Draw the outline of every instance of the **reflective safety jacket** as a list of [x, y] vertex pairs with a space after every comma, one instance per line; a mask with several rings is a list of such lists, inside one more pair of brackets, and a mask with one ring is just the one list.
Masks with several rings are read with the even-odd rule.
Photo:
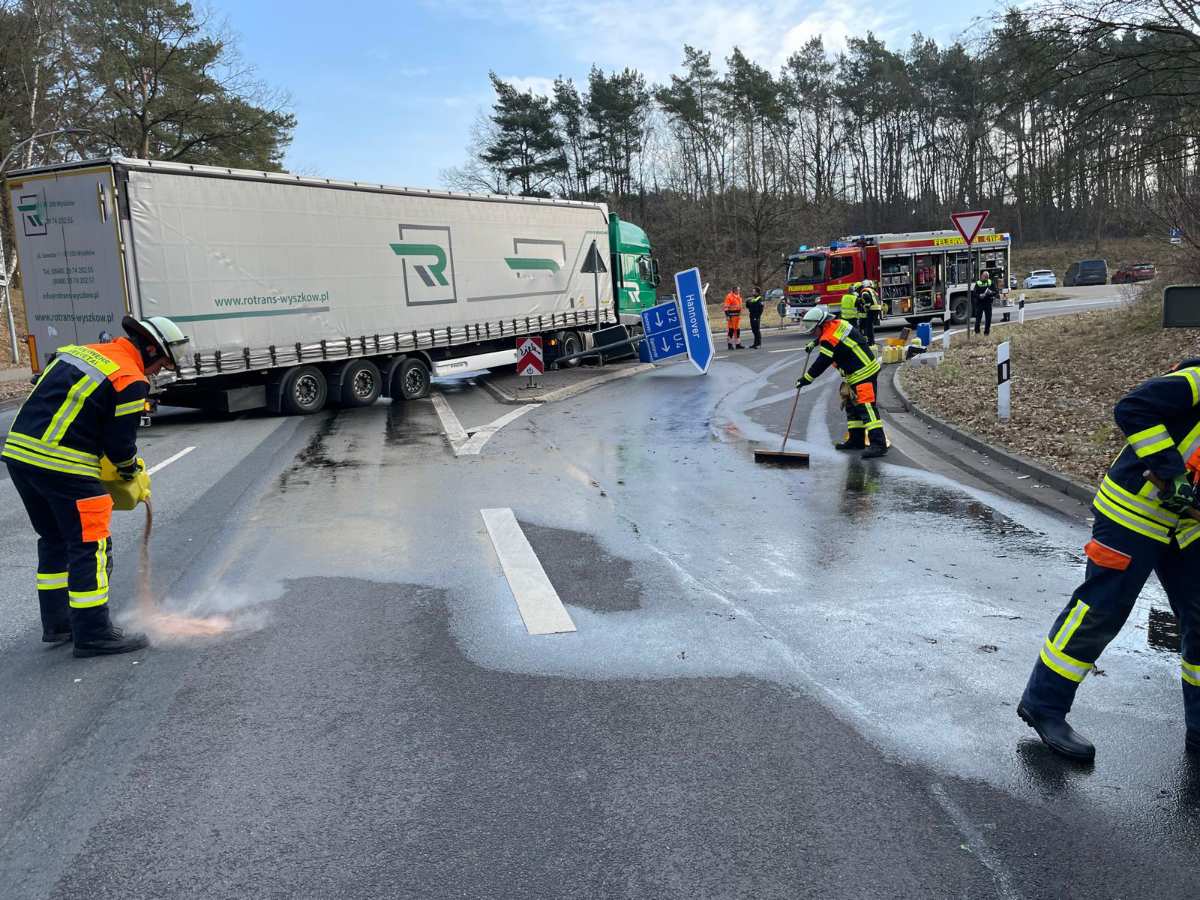
[[880, 372], [880, 364], [870, 349], [865, 336], [845, 320], [830, 319], [821, 326], [817, 346], [819, 354], [802, 378], [804, 383], [810, 383], [818, 377], [832, 364], [839, 372], [847, 384], [854, 385], [866, 381]]
[[840, 302], [840, 315], [842, 319], [851, 322], [856, 321], [860, 316], [859, 301], [859, 295], [852, 291], [843, 295]]
[[883, 306], [878, 297], [874, 289], [864, 287], [859, 294], [861, 300], [862, 306], [866, 309], [877, 312], [882, 312]]
[[746, 300], [746, 309], [752, 319], [760, 318], [764, 309], [764, 298], [762, 294], [757, 294]]
[[993, 288], [993, 283], [990, 278], [976, 280], [973, 289], [973, 293], [978, 303], [991, 303], [995, 297], [995, 292]]
[[1094, 500], [1095, 510], [1123, 527], [1162, 543], [1170, 543], [1173, 537], [1182, 549], [1200, 538], [1200, 522], [1165, 511], [1158, 500], [1158, 491], [1144, 473], [1148, 471], [1168, 483], [1186, 472], [1194, 483], [1200, 482], [1200, 359], [1190, 359], [1165, 376], [1153, 378], [1136, 388], [1118, 402], [1114, 410], [1116, 424], [1126, 436], [1126, 445], [1110, 467]]
[[120, 469], [136, 464], [136, 431], [149, 389], [142, 358], [134, 343], [123, 337], [107, 343], [62, 347], [43, 373], [13, 422], [2, 455], [6, 460], [64, 474], [94, 478], [99, 476], [101, 455], [106, 456]]
[[743, 305], [743, 301], [741, 295], [735, 292], [731, 291], [726, 296], [724, 300], [724, 312], [727, 317], [734, 317], [739, 316], [742, 311]]

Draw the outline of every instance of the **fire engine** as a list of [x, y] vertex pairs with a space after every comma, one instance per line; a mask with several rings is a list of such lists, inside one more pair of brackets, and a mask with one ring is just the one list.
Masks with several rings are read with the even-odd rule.
[[786, 303], [780, 314], [787, 318], [798, 318], [818, 303], [836, 304], [853, 284], [871, 278], [883, 305], [882, 324], [916, 323], [934, 320], [958, 324], [968, 320], [971, 310], [971, 287], [982, 270], [988, 271], [1002, 298], [995, 304], [1006, 321], [1010, 316], [1008, 294], [1011, 242], [1009, 233], [998, 233], [993, 229], [982, 229], [969, 248], [959, 233], [953, 230], [849, 236], [831, 242], [828, 247], [802, 247], [787, 257]]

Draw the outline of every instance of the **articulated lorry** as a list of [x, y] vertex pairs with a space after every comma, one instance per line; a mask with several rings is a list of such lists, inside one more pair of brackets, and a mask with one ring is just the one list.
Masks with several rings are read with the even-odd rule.
[[654, 303], [659, 271], [644, 231], [597, 203], [454, 193], [201, 166], [115, 158], [13, 172], [7, 179], [28, 322], [30, 356], [36, 371], [64, 344], [89, 343], [119, 333], [122, 316], [169, 316], [191, 338], [177, 379], [160, 387], [163, 403], [232, 411], [265, 407], [290, 414], [312, 413], [329, 404], [363, 407], [382, 395], [410, 399], [426, 395], [432, 377], [514, 364], [518, 336], [542, 336], [550, 358], [574, 356], [592, 347], [604, 327], [632, 323]]
[[969, 248], [958, 231], [948, 230], [907, 233], [848, 236], [830, 243], [829, 247], [801, 248], [787, 257], [786, 305], [781, 314], [795, 319], [817, 303], [836, 304], [852, 284], [867, 279], [873, 280], [884, 307], [883, 324], [947, 321], [959, 324], [967, 321], [971, 310], [971, 286], [981, 270], [987, 269], [1003, 288], [1002, 301], [996, 305], [1006, 319], [1011, 309], [1007, 298], [1010, 267], [1010, 235], [983, 228]]

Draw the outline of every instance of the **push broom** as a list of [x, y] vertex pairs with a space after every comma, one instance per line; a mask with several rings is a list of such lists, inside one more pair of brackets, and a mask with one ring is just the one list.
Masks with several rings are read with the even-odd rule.
[[[795, 451], [787, 452], [786, 448], [798, 403], [801, 388], [797, 387], [787, 425], [780, 450], [776, 451], [763, 449], [754, 449], [754, 459], [756, 463], [790, 466], [809, 467], [809, 454]], [[809, 360], [811, 356], [811, 349], [805, 357], [804, 372], [807, 372]]]

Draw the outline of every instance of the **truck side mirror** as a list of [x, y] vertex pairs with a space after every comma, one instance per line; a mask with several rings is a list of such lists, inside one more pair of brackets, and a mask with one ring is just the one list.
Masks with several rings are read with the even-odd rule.
[[1200, 328], [1200, 285], [1173, 285], [1165, 288], [1163, 294], [1163, 328]]

